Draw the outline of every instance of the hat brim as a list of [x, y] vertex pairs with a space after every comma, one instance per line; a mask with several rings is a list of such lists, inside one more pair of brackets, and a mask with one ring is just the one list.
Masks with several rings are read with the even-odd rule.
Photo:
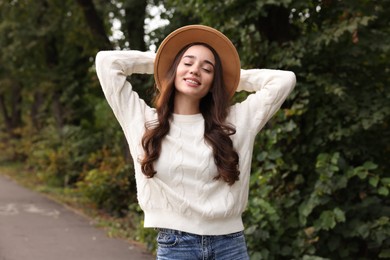
[[223, 34], [217, 30], [207, 26], [201, 25], [189, 25], [180, 28], [174, 31], [167, 36], [160, 45], [157, 51], [154, 66], [154, 76], [157, 88], [161, 90], [164, 86], [163, 82], [165, 81], [169, 70], [176, 56], [180, 50], [189, 44], [197, 42], [207, 44], [213, 48], [218, 54], [222, 64], [224, 84], [230, 97], [233, 96], [238, 86], [240, 78], [240, 61], [238, 53], [231, 41]]

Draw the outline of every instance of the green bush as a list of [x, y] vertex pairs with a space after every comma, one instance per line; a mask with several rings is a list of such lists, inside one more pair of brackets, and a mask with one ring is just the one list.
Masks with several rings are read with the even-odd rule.
[[132, 164], [126, 163], [123, 156], [113, 154], [108, 150], [104, 148], [92, 154], [91, 154], [87, 165], [83, 175], [85, 175], [77, 184], [79, 191], [99, 208], [104, 210], [108, 213], [123, 217], [128, 211], [129, 205], [136, 200], [136, 194], [134, 177]]
[[[381, 157], [371, 160], [362, 158], [358, 145], [345, 151], [338, 147], [350, 142], [354, 135], [345, 135], [339, 144], [328, 145], [329, 139], [324, 138], [321, 144], [318, 140], [322, 137], [318, 133], [310, 135], [289, 119], [297, 114], [294, 108], [280, 111], [270, 123], [271, 127], [265, 128], [256, 140], [253, 159], [248, 210], [244, 214], [248, 246], [252, 259], [366, 259], [389, 258], [390, 239], [390, 207], [389, 200], [390, 178]], [[304, 132], [305, 144], [298, 143], [303, 137]], [[333, 126], [324, 124], [321, 129]], [[310, 151], [307, 147], [318, 147]], [[317, 153], [322, 150], [330, 152]], [[375, 162], [380, 159], [381, 165]]]
[[72, 185], [78, 181], [84, 165], [89, 155], [96, 146], [96, 137], [92, 135], [87, 131], [81, 127], [68, 125], [59, 131], [55, 128], [49, 125], [36, 135], [31, 137], [25, 137], [25, 143], [29, 143], [22, 148], [27, 158], [25, 163], [26, 167], [36, 172], [40, 180], [51, 186], [63, 187]]

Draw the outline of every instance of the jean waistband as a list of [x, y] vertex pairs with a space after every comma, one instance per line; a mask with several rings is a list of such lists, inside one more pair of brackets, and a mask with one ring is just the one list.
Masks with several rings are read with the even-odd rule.
[[166, 233], [170, 234], [181, 235], [186, 234], [195, 235], [197, 234], [194, 234], [178, 230], [163, 228], [155, 228], [156, 231], [157, 229], [157, 231]]
[[[183, 235], [187, 234], [193, 236], [203, 236], [201, 235], [195, 234], [178, 230], [163, 228], [155, 228], [157, 231], [169, 234], [179, 235]], [[236, 235], [243, 234], [243, 231], [239, 231], [237, 232], [233, 232], [235, 233], [221, 235], [221, 236], [230, 235]], [[207, 236], [217, 236], [215, 235], [204, 235]]]

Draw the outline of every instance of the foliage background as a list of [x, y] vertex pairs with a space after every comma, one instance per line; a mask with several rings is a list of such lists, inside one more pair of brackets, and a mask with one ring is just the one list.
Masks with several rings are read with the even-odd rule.
[[[389, 129], [390, 107], [390, 1], [344, 0], [277, 0], [257, 1], [235, 0], [213, 1], [191, 0], [182, 1], [172, 0], [113, 0], [109, 1], [71, 0], [0, 0], [0, 161], [21, 161], [28, 172], [46, 185], [69, 189], [83, 196], [99, 209], [114, 216], [127, 219], [130, 225], [135, 227], [134, 237], [154, 247], [153, 232], [142, 229], [142, 213], [137, 205], [131, 159], [122, 133], [102, 94], [94, 69], [94, 57], [100, 49], [131, 49], [146, 50], [155, 48], [168, 33], [179, 26], [194, 23], [210, 25], [224, 32], [238, 48], [243, 68], [269, 68], [293, 70], [299, 83], [281, 109], [258, 136], [255, 146], [252, 167], [251, 187], [248, 210], [244, 214], [248, 247], [252, 259], [371, 259], [390, 258], [390, 205], [389, 200], [390, 178], [390, 133]], [[131, 79], [135, 88], [146, 101], [150, 102], [149, 88], [153, 85], [151, 77], [138, 76]], [[149, 22], [159, 15], [168, 22], [153, 30], [157, 25]], [[246, 94], [238, 94], [236, 100], [244, 99]]]

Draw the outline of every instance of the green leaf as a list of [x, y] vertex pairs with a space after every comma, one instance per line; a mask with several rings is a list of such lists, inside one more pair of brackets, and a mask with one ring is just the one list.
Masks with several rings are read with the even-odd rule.
[[334, 214], [337, 222], [345, 222], [345, 220], [346, 220], [344, 211], [340, 210], [342, 209], [337, 208], [336, 207], [333, 211]]
[[368, 174], [368, 172], [362, 168], [357, 167], [360, 169], [357, 171], [357, 175], [360, 179], [364, 179], [367, 178]]
[[336, 225], [336, 221], [334, 215], [332, 211], [325, 211], [321, 213], [320, 218], [315, 225], [321, 229], [328, 230], [334, 228]]
[[379, 254], [379, 258], [385, 258], [389, 259], [390, 257], [390, 249], [383, 249]]
[[386, 187], [383, 186], [378, 189], [378, 194], [382, 195], [383, 196], [388, 196], [389, 194], [389, 189]]
[[364, 168], [368, 170], [374, 170], [378, 168], [378, 165], [370, 161], [366, 162], [363, 164], [363, 166]]
[[368, 224], [362, 224], [358, 226], [357, 225], [356, 229], [358, 233], [361, 237], [365, 239], [366, 238], [368, 237], [370, 232], [370, 228]]
[[370, 177], [369, 180], [369, 184], [374, 187], [378, 187], [377, 186], [379, 182], [379, 177], [377, 176], [372, 176], [374, 177]]
[[378, 224], [381, 225], [385, 225], [389, 223], [390, 222], [390, 218], [388, 217], [382, 216], [384, 217], [380, 217], [377, 221]]
[[386, 186], [386, 185], [389, 186], [390, 186], [390, 178], [388, 177], [384, 178], [382, 178], [381, 181], [382, 184]]
[[262, 162], [266, 159], [264, 158], [267, 158], [267, 152], [263, 151], [264, 152], [260, 152], [259, 155], [258, 153], [256, 157], [257, 161]]
[[253, 225], [245, 229], [245, 234], [247, 235], [251, 235], [257, 230], [258, 226], [259, 225]]
[[268, 155], [268, 158], [272, 160], [276, 160], [276, 159], [281, 157], [282, 155], [282, 153], [278, 150], [271, 150]]

